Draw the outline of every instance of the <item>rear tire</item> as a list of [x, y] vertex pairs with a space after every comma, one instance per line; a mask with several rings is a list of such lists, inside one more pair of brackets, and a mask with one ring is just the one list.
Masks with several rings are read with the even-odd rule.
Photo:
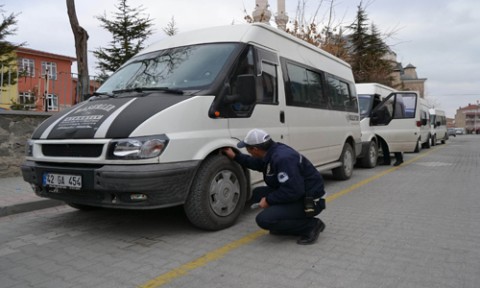
[[373, 168], [377, 165], [378, 153], [378, 147], [375, 141], [370, 141], [367, 153], [361, 160], [361, 166], [367, 168]]
[[424, 148], [428, 149], [432, 146], [430, 144], [431, 138], [431, 137], [429, 134], [428, 139], [422, 146]]
[[334, 178], [338, 180], [346, 180], [350, 178], [352, 176], [355, 159], [353, 149], [349, 143], [345, 143], [342, 152], [340, 159], [341, 163], [343, 164], [339, 167], [332, 169], [332, 173]]
[[420, 137], [418, 140], [417, 138], [417, 143], [414, 151], [415, 153], [419, 153], [420, 152], [422, 147]]
[[193, 225], [199, 228], [207, 230], [218, 230], [226, 228], [234, 224], [243, 210], [245, 205], [247, 190], [246, 178], [242, 169], [239, 165], [222, 155], [215, 155], [208, 158], [201, 164], [193, 182], [188, 196], [184, 205], [184, 209], [187, 217]]

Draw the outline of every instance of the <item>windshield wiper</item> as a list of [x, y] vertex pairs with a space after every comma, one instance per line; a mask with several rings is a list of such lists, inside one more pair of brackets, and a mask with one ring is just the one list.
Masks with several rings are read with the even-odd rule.
[[93, 96], [107, 96], [111, 98], [113, 98], [116, 96], [112, 94], [107, 92], [94, 92], [90, 95]]
[[173, 94], [183, 95], [184, 93], [184, 91], [177, 89], [171, 89], [167, 87], [135, 87], [137, 88], [132, 88], [117, 90], [111, 91], [115, 94], [129, 92], [135, 92], [139, 93], [151, 91], [160, 91]]

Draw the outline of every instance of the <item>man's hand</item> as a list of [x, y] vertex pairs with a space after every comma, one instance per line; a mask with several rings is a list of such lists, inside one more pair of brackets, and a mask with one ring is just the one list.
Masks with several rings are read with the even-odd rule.
[[223, 148], [222, 152], [229, 158], [232, 159], [234, 158], [236, 154], [235, 153], [230, 147], [226, 147], [228, 148]]
[[266, 197], [264, 197], [260, 200], [259, 205], [261, 208], [268, 208], [269, 206], [268, 202], [266, 201]]

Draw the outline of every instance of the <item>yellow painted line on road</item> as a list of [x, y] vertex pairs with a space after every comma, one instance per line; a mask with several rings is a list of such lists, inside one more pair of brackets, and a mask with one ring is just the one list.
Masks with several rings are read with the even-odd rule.
[[393, 167], [375, 175], [361, 181], [349, 187], [334, 194], [330, 195], [326, 197], [326, 201], [327, 203], [353, 191], [354, 190], [371, 182], [390, 173], [422, 158], [435, 151], [443, 146], [431, 149], [427, 152], [425, 152], [409, 160], [404, 162], [402, 165]]
[[204, 266], [211, 262], [216, 260], [222, 257], [227, 253], [239, 247], [247, 244], [264, 235], [269, 232], [265, 230], [259, 230], [244, 237], [219, 248], [210, 252], [206, 253], [205, 255], [185, 264], [184, 264], [149, 281], [140, 287], [145, 288], [151, 288], [158, 287], [162, 285], [166, 284], [184, 275], [193, 270]]
[[[262, 236], [268, 234], [268, 231], [264, 230], [259, 230], [249, 234], [244, 237], [229, 243], [219, 248], [209, 252], [202, 256], [167, 272], [139, 286], [141, 288], [150, 288], [159, 287], [165, 284], [169, 283], [191, 271], [207, 265], [207, 264], [221, 258], [226, 254], [233, 250], [250, 243]], [[441, 147], [437, 147], [419, 155], [405, 162], [399, 166], [391, 168], [359, 182], [345, 189], [326, 197], [326, 203], [330, 202], [363, 186], [375, 180], [422, 158], [440, 148]]]

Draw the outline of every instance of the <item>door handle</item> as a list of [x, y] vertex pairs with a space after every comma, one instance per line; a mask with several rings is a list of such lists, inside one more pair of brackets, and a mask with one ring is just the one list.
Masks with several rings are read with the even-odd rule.
[[285, 115], [284, 111], [280, 111], [280, 121], [281, 123], [285, 123]]

